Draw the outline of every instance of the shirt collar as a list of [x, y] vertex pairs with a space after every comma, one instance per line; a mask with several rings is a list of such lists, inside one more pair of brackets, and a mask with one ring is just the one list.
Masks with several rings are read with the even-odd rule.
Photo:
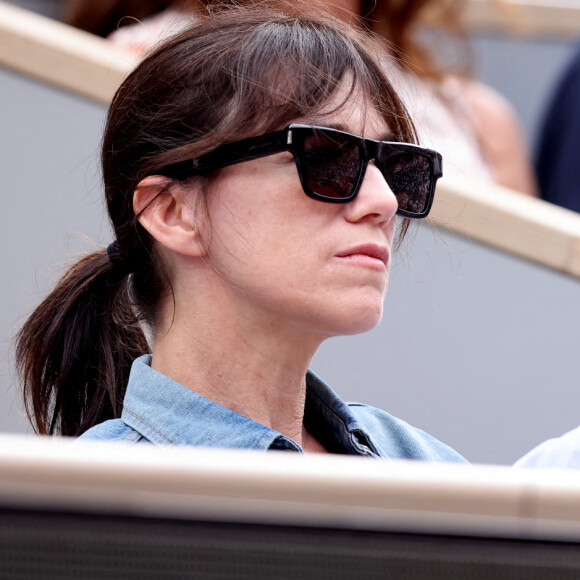
[[306, 377], [307, 390], [305, 407], [304, 424], [307, 430], [319, 440], [329, 451], [337, 453], [358, 454], [376, 456], [380, 455], [372, 442], [369, 434], [351, 412], [349, 405], [342, 400], [331, 387], [313, 372], [309, 370]]
[[[204, 397], [151, 368], [152, 355], [145, 355], [133, 361], [122, 414], [122, 420], [148, 440], [160, 444], [190, 445], [208, 447], [262, 449], [285, 449], [300, 451], [300, 447], [292, 440], [276, 431]], [[331, 451], [342, 453], [361, 453], [359, 427], [348, 407], [329, 386], [310, 370], [306, 376], [307, 388], [304, 423], [307, 429]], [[363, 442], [372, 454], [376, 453], [363, 434]]]

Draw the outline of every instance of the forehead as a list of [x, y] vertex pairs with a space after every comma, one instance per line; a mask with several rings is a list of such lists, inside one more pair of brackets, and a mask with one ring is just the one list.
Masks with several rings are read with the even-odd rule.
[[369, 98], [365, 96], [364, 92], [360, 86], [356, 85], [353, 90], [351, 78], [345, 78], [331, 97], [316, 114], [305, 118], [297, 119], [296, 122], [302, 122], [325, 126], [335, 127], [357, 135], [375, 139], [386, 139], [391, 133], [390, 129]]

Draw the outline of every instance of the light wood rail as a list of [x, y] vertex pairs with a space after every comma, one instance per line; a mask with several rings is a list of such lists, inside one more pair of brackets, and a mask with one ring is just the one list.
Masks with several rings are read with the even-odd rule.
[[96, 36], [34, 13], [0, 1], [0, 65], [17, 71], [21, 73], [104, 104], [108, 104], [118, 86], [126, 75], [136, 63], [136, 58], [131, 54], [114, 48], [107, 41]]
[[508, 467], [408, 461], [373, 461], [351, 456], [324, 454], [267, 453], [245, 450], [196, 448], [181, 446], [131, 445], [125, 443], [75, 440], [68, 438], [0, 435], [0, 507], [87, 513], [98, 513], [182, 519], [323, 527], [331, 528], [427, 532], [555, 540], [562, 539], [578, 542], [580, 538], [580, 474], [576, 471], [557, 471], [517, 469]]
[[576, 0], [467, 0], [468, 5], [465, 12], [465, 21], [469, 29], [473, 31], [492, 30], [502, 31], [511, 35], [525, 36], [569, 38], [574, 39], [580, 36], [580, 3]]
[[529, 197], [500, 186], [446, 177], [439, 184], [430, 220], [434, 224], [503, 251], [519, 256], [580, 279], [580, 215], [541, 200]]
[[[580, 215], [501, 187], [452, 177], [443, 178], [438, 188], [431, 223], [503, 251], [508, 252], [572, 276], [580, 277]], [[110, 100], [116, 88], [127, 73], [136, 63], [135, 57], [111, 46], [104, 40], [0, 1], [0, 65], [106, 105]], [[484, 0], [470, 0], [474, 5]], [[580, 6], [577, 10], [580, 19]]]

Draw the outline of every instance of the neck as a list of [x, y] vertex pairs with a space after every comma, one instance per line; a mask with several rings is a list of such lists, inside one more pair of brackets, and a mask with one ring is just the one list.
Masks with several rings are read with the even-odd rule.
[[194, 322], [176, 314], [168, 330], [156, 333], [154, 344], [153, 368], [201, 395], [284, 434], [308, 450], [317, 450], [317, 442], [302, 428], [306, 390], [305, 376], [312, 357], [321, 340], [304, 340], [304, 336], [291, 336], [286, 326], [271, 324], [267, 328], [258, 327], [236, 317], [221, 316], [208, 310], [194, 318]]

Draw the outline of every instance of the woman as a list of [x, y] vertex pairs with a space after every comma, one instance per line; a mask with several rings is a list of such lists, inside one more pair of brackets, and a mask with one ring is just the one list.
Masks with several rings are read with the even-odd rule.
[[[320, 343], [330, 336], [363, 332], [380, 322], [398, 213], [406, 230], [407, 218], [427, 215], [441, 168], [439, 154], [403, 142], [414, 141], [413, 126], [377, 61], [377, 47], [370, 39], [328, 18], [256, 8], [227, 10], [201, 21], [149, 55], [120, 87], [111, 105], [102, 147], [103, 179], [115, 240], [107, 249], [95, 252], [78, 261], [25, 324], [18, 337], [17, 358], [30, 414], [38, 431], [94, 438], [224, 447], [317, 451], [430, 460], [464, 461], [459, 455], [435, 439], [375, 408], [346, 404], [307, 367]], [[152, 355], [142, 328], [142, 322], [150, 332]]]

